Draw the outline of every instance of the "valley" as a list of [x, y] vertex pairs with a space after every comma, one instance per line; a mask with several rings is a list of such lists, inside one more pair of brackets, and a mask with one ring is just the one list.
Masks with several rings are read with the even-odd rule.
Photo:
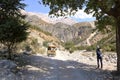
[[[117, 59], [115, 51], [115, 36], [114, 32], [109, 31], [105, 33], [100, 32], [97, 28], [96, 28], [94, 20], [93, 22], [77, 22], [67, 18], [58, 20], [55, 19], [55, 21], [47, 18], [47, 17], [40, 14], [32, 13], [23, 11], [22, 14], [26, 14], [27, 16], [25, 20], [30, 24], [30, 26], [28, 30], [29, 34], [29, 35], [26, 41], [22, 42], [21, 44], [17, 46], [18, 50], [17, 51], [18, 54], [15, 56], [17, 56], [13, 62], [10, 62], [6, 60], [1, 60], [0, 63], [1, 75], [0, 73], [1, 80], [112, 80], [114, 76], [110, 73], [115, 70], [116, 70]], [[100, 45], [102, 49], [103, 57], [103, 64], [104, 64], [102, 69], [96, 69], [96, 54], [95, 50], [97, 44], [101, 44]], [[47, 49], [49, 44], [52, 44], [56, 46], [56, 56], [52, 57], [48, 57], [47, 54]], [[27, 47], [30, 52], [29, 54], [26, 54], [25, 51], [28, 52]], [[16, 65], [15, 69], [11, 70], [11, 67], [15, 66]], [[3, 65], [6, 63], [7, 67]], [[8, 67], [11, 66], [10, 68]]]

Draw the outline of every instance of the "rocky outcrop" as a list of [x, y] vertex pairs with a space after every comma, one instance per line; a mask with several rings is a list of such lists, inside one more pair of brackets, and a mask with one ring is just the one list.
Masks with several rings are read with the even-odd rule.
[[53, 27], [54, 27], [52, 31], [53, 36], [55, 36], [59, 39], [64, 42], [70, 41], [76, 38], [77, 37], [76, 32], [77, 34], [77, 28], [75, 28], [72, 26], [62, 23], [58, 22], [60, 23], [56, 23]]

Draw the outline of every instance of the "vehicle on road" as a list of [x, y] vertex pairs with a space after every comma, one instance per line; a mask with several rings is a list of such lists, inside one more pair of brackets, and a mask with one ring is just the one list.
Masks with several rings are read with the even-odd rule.
[[49, 45], [48, 48], [47, 52], [47, 56], [55, 56], [56, 55], [56, 51], [57, 49], [55, 45]]

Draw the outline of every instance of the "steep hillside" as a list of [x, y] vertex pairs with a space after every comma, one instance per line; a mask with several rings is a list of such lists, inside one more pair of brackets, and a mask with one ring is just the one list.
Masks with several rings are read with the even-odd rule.
[[[59, 19], [57, 22], [59, 23], [53, 24], [49, 22], [49, 23], [43, 20], [41, 19], [43, 18], [38, 17], [38, 15], [29, 14], [28, 12], [26, 19], [26, 21], [27, 21], [32, 25], [34, 25], [45, 31], [49, 32], [50, 33], [55, 37], [57, 37], [60, 41], [65, 42], [72, 41], [76, 42], [76, 44], [80, 42], [81, 41], [85, 40], [89, 35], [87, 34], [91, 34], [92, 29], [95, 28], [94, 23], [95, 22], [87, 22], [77, 23], [73, 25], [68, 25], [68, 23], [71, 23], [68, 19], [62, 20], [59, 22]], [[67, 22], [66, 24], [64, 23], [66, 20]], [[40, 14], [39, 15], [40, 17]]]
[[41, 31], [33, 29], [34, 28], [30, 28], [29, 31], [30, 32], [29, 37], [37, 38], [39, 42], [43, 43], [43, 41], [47, 41], [52, 42], [52, 41], [58, 43], [56, 42], [60, 42], [59, 41], [57, 38], [47, 34]]
[[60, 42], [57, 38], [52, 36], [47, 32], [45, 32], [37, 28], [35, 27], [37, 26], [31, 26], [28, 31], [29, 33], [29, 35], [26, 41], [22, 42], [18, 47], [19, 47], [19, 51], [22, 51], [23, 53], [24, 49], [26, 51], [27, 50], [31, 50], [33, 54], [34, 53], [42, 53], [42, 54], [46, 53], [46, 47], [48, 46], [45, 46], [49, 44], [50, 43], [54, 43], [58, 48], [60, 45], [59, 46]]
[[57, 22], [54, 26], [53, 24], [53, 29], [52, 34], [58, 38], [63, 42], [71, 41], [75, 39], [76, 38], [77, 38], [76, 32], [77, 34], [77, 29], [74, 27], [60, 22], [58, 24]]
[[[79, 22], [81, 23], [77, 23], [72, 26], [76, 28], [77, 28], [77, 40], [80, 40], [77, 42], [77, 46], [90, 45], [91, 44], [89, 40], [91, 40], [87, 38], [90, 38], [91, 34], [95, 33], [94, 32], [95, 27], [94, 22]], [[93, 36], [94, 36], [94, 35], [93, 34]], [[76, 42], [76, 41], [75, 40], [75, 42]]]
[[[99, 33], [95, 26], [95, 22], [81, 22], [77, 23], [74, 21], [68, 18], [60, 19], [59, 17], [58, 19], [56, 18], [52, 19], [52, 20], [48, 17], [43, 14], [38, 13], [40, 14], [29, 12], [25, 12], [26, 11], [22, 12], [22, 13], [27, 15], [26, 20], [28, 22], [33, 26], [38, 28], [37, 29], [43, 30], [41, 31], [43, 32], [48, 33], [55, 38], [60, 39], [58, 40], [65, 43], [73, 41], [72, 42], [77, 46], [90, 46], [96, 44], [104, 38], [108, 37], [107, 36], [107, 34], [102, 34], [100, 31]], [[45, 38], [48, 39], [50, 38]], [[47, 35], [49, 34], [45, 34]]]
[[[87, 35], [86, 37], [86, 34], [90, 34], [89, 31], [85, 30], [88, 28], [95, 28], [94, 23], [95, 22], [89, 22], [75, 23], [77, 22], [71, 19], [66, 17], [64, 18], [54, 18], [50, 19], [50, 18], [44, 15], [39, 13], [40, 14], [36, 13], [22, 11], [22, 13], [27, 15], [26, 20], [27, 21], [31, 24], [39, 27], [43, 30], [48, 32], [52, 34], [54, 36], [61, 40], [61, 41], [66, 42], [76, 40], [80, 39], [77, 37], [81, 37], [83, 41], [84, 40], [86, 39], [84, 38], [89, 36]], [[80, 27], [87, 27], [84, 31], [84, 28], [78, 28]], [[79, 34], [82, 32], [82, 35]], [[77, 41], [73, 41], [75, 42]], [[81, 42], [81, 39], [80, 40]]]
[[87, 26], [92, 28], [96, 28], [94, 21], [92, 22], [85, 22], [75, 23], [74, 26], [76, 27], [83, 26]]

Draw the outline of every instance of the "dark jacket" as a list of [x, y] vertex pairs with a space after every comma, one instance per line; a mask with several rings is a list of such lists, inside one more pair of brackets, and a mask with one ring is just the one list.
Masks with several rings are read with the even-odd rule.
[[100, 50], [100, 48], [97, 48], [96, 50], [97, 58], [102, 58], [102, 54]]

